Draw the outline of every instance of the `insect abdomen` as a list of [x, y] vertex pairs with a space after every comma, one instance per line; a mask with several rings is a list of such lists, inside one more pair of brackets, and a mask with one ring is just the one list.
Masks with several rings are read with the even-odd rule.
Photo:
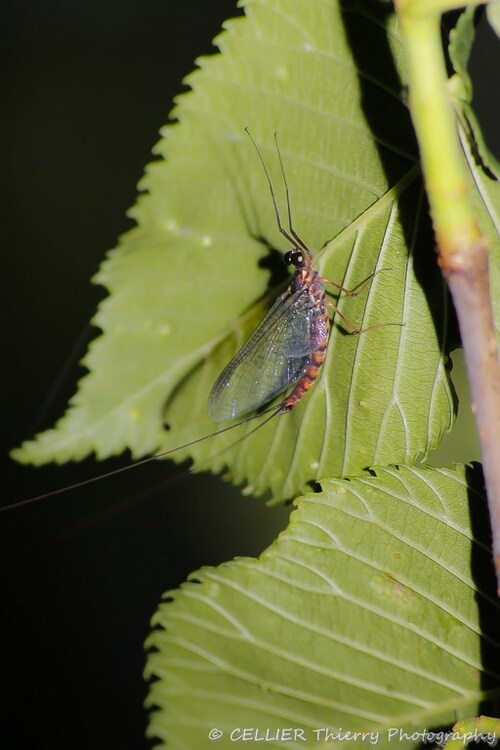
[[304, 374], [288, 397], [283, 400], [281, 407], [281, 411], [289, 411], [294, 408], [297, 404], [306, 394], [317, 379], [321, 368], [325, 360], [330, 328], [330, 324], [326, 308], [323, 304], [321, 306], [322, 310], [320, 315], [313, 324], [314, 328], [312, 334], [316, 342], [317, 346], [311, 354], [307, 367]]

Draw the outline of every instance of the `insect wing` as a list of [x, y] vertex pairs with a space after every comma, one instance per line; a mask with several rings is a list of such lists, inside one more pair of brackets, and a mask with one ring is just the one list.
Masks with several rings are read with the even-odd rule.
[[311, 321], [315, 311], [310, 303], [307, 288], [292, 293], [288, 291], [277, 300], [253, 333], [220, 375], [209, 396], [208, 409], [212, 422], [223, 422], [247, 415], [270, 401], [289, 386], [299, 381], [306, 369], [314, 346], [311, 340]]

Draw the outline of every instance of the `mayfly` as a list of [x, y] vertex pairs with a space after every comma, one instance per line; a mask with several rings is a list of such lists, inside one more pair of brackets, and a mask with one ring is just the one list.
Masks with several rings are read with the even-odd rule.
[[[256, 426], [252, 432], [260, 429], [274, 417], [293, 410], [318, 378], [325, 359], [330, 330], [329, 308], [341, 317], [349, 333], [363, 333], [365, 329], [355, 328], [343, 314], [327, 299], [325, 284], [333, 285], [338, 291], [355, 297], [373, 275], [353, 291], [320, 276], [312, 267], [313, 259], [311, 251], [293, 228], [289, 190], [276, 132], [274, 138], [286, 196], [288, 231], [282, 224], [273, 185], [261, 152], [249, 131], [245, 128], [261, 163], [270, 193], [279, 232], [293, 246], [283, 256], [284, 263], [295, 268], [289, 287], [275, 302], [246, 342], [224, 369], [212, 388], [208, 400], [208, 413], [214, 423], [234, 422], [228, 426], [184, 444], [137, 461], [119, 469], [101, 474], [81, 482], [39, 495], [16, 504], [23, 505], [92, 483], [150, 462], [217, 436], [264, 415], [269, 415]], [[275, 405], [264, 408], [288, 388], [292, 388], [291, 392]]]
[[224, 422], [245, 416], [270, 402], [290, 386], [294, 385], [293, 391], [275, 407], [276, 412], [285, 412], [293, 409], [317, 378], [326, 354], [330, 327], [324, 281], [312, 267], [312, 254], [292, 227], [289, 193], [278, 143], [275, 133], [275, 142], [286, 191], [289, 231], [283, 228], [270, 176], [261, 153], [247, 128], [246, 130], [256, 150], [268, 182], [279, 231], [292, 244], [292, 249], [286, 252], [283, 257], [285, 264], [294, 266], [295, 270], [287, 291], [279, 297], [247, 341], [222, 372], [211, 391], [208, 402], [209, 415], [214, 422]]
[[274, 138], [286, 195], [288, 230], [283, 227], [272, 183], [262, 155], [250, 132], [245, 129], [254, 146], [262, 166], [269, 188], [279, 231], [293, 247], [283, 255], [284, 263], [295, 267], [289, 288], [277, 300], [246, 342], [225, 368], [212, 388], [208, 402], [208, 413], [213, 422], [224, 422], [246, 416], [269, 403], [290, 386], [294, 386], [290, 394], [269, 410], [279, 414], [292, 410], [306, 394], [317, 379], [325, 359], [330, 330], [329, 307], [341, 317], [349, 333], [362, 333], [365, 329], [355, 328], [349, 321], [326, 297], [325, 284], [332, 285], [349, 296], [356, 296], [365, 283], [353, 291], [322, 277], [312, 268], [313, 258], [310, 250], [293, 228], [289, 191], [276, 132]]

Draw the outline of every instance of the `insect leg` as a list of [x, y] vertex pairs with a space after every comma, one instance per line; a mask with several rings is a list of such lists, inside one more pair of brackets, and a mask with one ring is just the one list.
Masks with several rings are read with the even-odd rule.
[[379, 272], [393, 270], [389, 268], [382, 268], [369, 275], [368, 277], [352, 290], [347, 288], [343, 286], [338, 283], [324, 277], [321, 277], [320, 280], [324, 285], [329, 285], [334, 287], [347, 296], [351, 297], [355, 297], [359, 295], [363, 290], [373, 279]]
[[327, 304], [329, 308], [333, 310], [334, 316], [339, 316], [342, 320], [348, 333], [352, 335], [357, 335], [388, 326], [398, 326], [402, 327], [406, 324], [403, 322], [384, 322], [363, 328], [359, 328], [353, 325], [353, 324], [332, 302], [328, 301]]

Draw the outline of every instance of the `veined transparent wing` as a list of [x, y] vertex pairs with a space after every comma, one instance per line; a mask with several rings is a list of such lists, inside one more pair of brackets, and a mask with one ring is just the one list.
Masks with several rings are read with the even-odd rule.
[[225, 422], [248, 414], [269, 402], [288, 387], [297, 383], [305, 372], [314, 347], [311, 337], [311, 322], [316, 311], [311, 305], [308, 290], [304, 288], [292, 293], [288, 291], [279, 297], [250, 337], [222, 372], [211, 391], [208, 403], [209, 417], [215, 422]]

